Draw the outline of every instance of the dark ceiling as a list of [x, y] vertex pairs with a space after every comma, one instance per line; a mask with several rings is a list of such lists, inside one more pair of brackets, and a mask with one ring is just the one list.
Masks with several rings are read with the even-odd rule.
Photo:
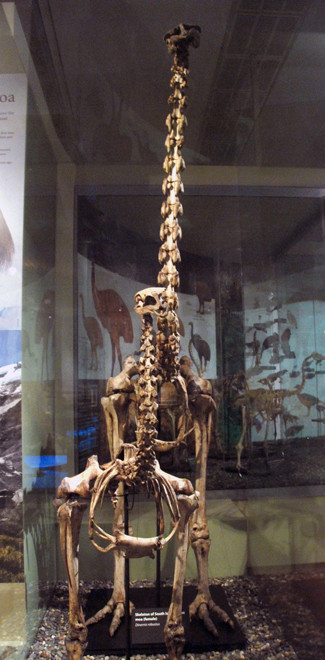
[[325, 3], [320, 0], [146, 0], [30, 0], [25, 4], [22, 0], [17, 4], [47, 100], [59, 134], [68, 152], [76, 162], [125, 163], [155, 164], [161, 162], [164, 155], [165, 119], [167, 115], [171, 58], [163, 41], [165, 32], [181, 22], [200, 24], [202, 30], [201, 47], [191, 53], [188, 120], [184, 157], [187, 164], [197, 164], [325, 167], [325, 136], [323, 126], [325, 107]]
[[[187, 165], [243, 165], [267, 167], [325, 168], [325, 0], [149, 0], [17, 0], [20, 17], [56, 130], [68, 154], [76, 163], [115, 166], [161, 166], [164, 159], [171, 59], [163, 40], [165, 32], [181, 22], [199, 24], [202, 31], [200, 48], [190, 53], [188, 125], [183, 153]], [[182, 251], [221, 259], [229, 263], [246, 264], [248, 276], [262, 279], [268, 276], [268, 266], [285, 259], [288, 272], [318, 268], [323, 280], [323, 207], [319, 198], [291, 192], [288, 197], [282, 192], [235, 195], [201, 196], [187, 186]], [[105, 222], [115, 221], [126, 232], [134, 229], [153, 240], [159, 234], [161, 195], [157, 198], [118, 198], [115, 216], [111, 198], [108, 209], [103, 208]], [[37, 159], [40, 152], [34, 129], [31, 133]], [[106, 201], [95, 199], [97, 206]], [[38, 121], [35, 109], [35, 128]]]

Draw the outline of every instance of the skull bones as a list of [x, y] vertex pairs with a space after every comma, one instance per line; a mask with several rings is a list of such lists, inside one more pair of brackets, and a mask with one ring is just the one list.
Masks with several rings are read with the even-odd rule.
[[164, 295], [166, 291], [164, 287], [150, 287], [140, 291], [135, 294], [135, 311], [140, 315], [151, 314], [155, 314], [161, 316], [167, 315], [168, 309], [168, 303]]

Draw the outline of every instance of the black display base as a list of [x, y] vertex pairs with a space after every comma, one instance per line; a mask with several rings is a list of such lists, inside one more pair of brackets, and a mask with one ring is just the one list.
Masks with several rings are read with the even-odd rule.
[[[171, 598], [171, 587], [162, 587], [160, 593], [160, 604], [157, 608], [156, 593], [155, 587], [130, 588], [130, 598], [135, 607], [135, 613], [132, 618], [131, 633], [131, 653], [165, 653], [166, 649], [163, 639], [163, 629]], [[234, 624], [234, 629], [219, 621], [216, 615], [211, 616], [219, 632], [219, 638], [215, 637], [205, 629], [201, 621], [195, 618], [190, 623], [188, 613], [189, 605], [195, 598], [197, 591], [193, 585], [184, 587], [183, 610], [183, 619], [186, 641], [184, 652], [212, 650], [231, 650], [235, 648], [245, 648], [245, 638], [236, 620], [228, 603], [224, 590], [220, 586], [212, 585], [210, 589], [211, 595], [215, 603], [227, 612]], [[104, 619], [89, 627], [87, 652], [107, 652], [118, 655], [124, 655], [127, 643], [127, 632], [124, 619], [114, 637], [110, 637], [108, 631], [112, 615], [107, 615]], [[110, 596], [111, 591], [107, 589], [96, 589], [89, 594], [84, 610], [86, 619], [92, 616], [105, 605]]]

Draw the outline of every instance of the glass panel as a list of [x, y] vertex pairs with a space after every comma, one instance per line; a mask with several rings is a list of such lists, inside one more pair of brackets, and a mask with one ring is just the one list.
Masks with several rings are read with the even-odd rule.
[[23, 364], [22, 381], [23, 403], [23, 477], [24, 499], [24, 568], [27, 587], [27, 637], [32, 636], [49, 596], [48, 586], [56, 580], [56, 548], [53, 542], [53, 527], [55, 519], [55, 512], [52, 501], [55, 490], [65, 473], [66, 456], [56, 454], [54, 421], [55, 343], [54, 331], [55, 309], [55, 232], [56, 210], [56, 166], [54, 156], [39, 115], [39, 111], [30, 89], [28, 99], [27, 144], [24, 232], [23, 315], [23, 335], [22, 352]]
[[[234, 197], [188, 194], [184, 200], [183, 237], [181, 244], [179, 311], [181, 339], [181, 355], [189, 355], [196, 374], [210, 380], [213, 385], [218, 412], [208, 465], [208, 488], [230, 488], [309, 485], [322, 483], [323, 464], [322, 423], [325, 394], [323, 382], [325, 347], [324, 331], [321, 324], [323, 289], [323, 233], [322, 200], [316, 198], [264, 196]], [[159, 198], [154, 195], [111, 196], [102, 194], [78, 197], [78, 394], [76, 435], [78, 439], [79, 469], [83, 469], [89, 455], [97, 452], [104, 463], [109, 458], [105, 421], [101, 403], [108, 377], [118, 375], [127, 354], [138, 356], [141, 330], [138, 316], [134, 311], [134, 293], [154, 284], [159, 268], [157, 258], [159, 246]], [[193, 478], [193, 449], [190, 442], [187, 448], [160, 459], [173, 472], [182, 471]], [[163, 419], [160, 432], [170, 440], [175, 438], [169, 425]], [[298, 460], [309, 442], [309, 470]], [[98, 307], [97, 297], [105, 299], [106, 309]], [[239, 480], [238, 471], [246, 476]]]
[[21, 379], [22, 369], [22, 281], [25, 156], [27, 79], [20, 62], [4, 11], [0, 5], [0, 171], [0, 381], [0, 437], [1, 447], [0, 470], [0, 603], [0, 656], [4, 647], [11, 647], [12, 651], [22, 652], [25, 644], [25, 591], [24, 576], [22, 460], [22, 449], [21, 445], [22, 427], [21, 409], [22, 397]]
[[[58, 525], [52, 501], [61, 478], [79, 472], [94, 452], [103, 463], [111, 458], [107, 434], [107, 381], [119, 373], [128, 354], [139, 360], [140, 320], [134, 309], [134, 293], [157, 282], [162, 172], [165, 139], [170, 59], [161, 37], [180, 20], [173, 3], [151, 2], [149, 16], [145, 2], [75, 2], [41, 1], [25, 3], [0, 2], [0, 414], [1, 464], [0, 477], [0, 655], [25, 652], [51, 594], [52, 584], [67, 577], [58, 547]], [[190, 59], [188, 124], [183, 152], [185, 160], [179, 303], [182, 370], [190, 385], [193, 374], [209, 381], [215, 404], [208, 461], [208, 519], [214, 546], [209, 558], [212, 576], [259, 571], [324, 560], [323, 525], [325, 387], [324, 286], [324, 44], [325, 8], [323, 0], [221, 0], [216, 3], [191, 3], [192, 20], [202, 26], [201, 47]], [[165, 470], [195, 479], [194, 437], [188, 416], [186, 441], [159, 457]], [[113, 575], [113, 560], [109, 552], [101, 562], [89, 544], [86, 515], [81, 528], [81, 577], [89, 581]], [[160, 391], [159, 437], [169, 442], [178, 436], [181, 414], [170, 389]], [[140, 498], [134, 502], [133, 531], [155, 533], [155, 518]], [[124, 441], [135, 440], [134, 397], [120, 425]], [[134, 578], [155, 577], [145, 560], [134, 566]], [[174, 555], [171, 547], [162, 570], [163, 577], [171, 576]], [[195, 578], [197, 571], [193, 556], [188, 565], [188, 575]], [[29, 89], [19, 104], [16, 92]], [[6, 86], [15, 79], [16, 89]]]

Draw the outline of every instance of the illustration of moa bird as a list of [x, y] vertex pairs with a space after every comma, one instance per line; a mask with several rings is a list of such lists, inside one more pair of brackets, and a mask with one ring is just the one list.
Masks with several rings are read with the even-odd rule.
[[199, 304], [199, 308], [198, 313], [203, 314], [205, 313], [204, 304], [206, 302], [211, 302], [212, 298], [211, 288], [206, 282], [202, 281], [196, 281], [194, 287], [194, 291], [198, 298]]
[[45, 366], [47, 381], [49, 378], [48, 355], [48, 345], [50, 332], [54, 324], [54, 309], [55, 299], [53, 290], [46, 290], [42, 298], [39, 309], [37, 313], [35, 329], [35, 343], [39, 344], [43, 341], [41, 368], [41, 380], [43, 380], [44, 370], [44, 364]]
[[311, 409], [314, 405], [319, 404], [319, 399], [315, 396], [308, 393], [298, 391], [296, 394], [298, 399], [303, 406], [307, 408], [307, 413], [304, 417], [309, 417], [310, 415]]
[[123, 337], [125, 343], [133, 343], [133, 328], [130, 314], [124, 302], [118, 293], [112, 289], [99, 290], [96, 286], [95, 277], [95, 264], [92, 263], [91, 283], [93, 299], [97, 315], [102, 325], [110, 335], [112, 350], [112, 358], [111, 377], [114, 373], [115, 359], [117, 354], [121, 371], [122, 369], [122, 358], [120, 346], [120, 337]]
[[5, 219], [0, 208], [0, 270], [5, 270], [10, 267], [13, 257], [15, 250], [14, 243], [9, 229]]
[[261, 352], [261, 359], [264, 351], [269, 349], [270, 348], [272, 349], [272, 353], [270, 361], [270, 363], [278, 361], [279, 355], [279, 346], [280, 342], [278, 333], [277, 332], [273, 332], [273, 334], [266, 337], [263, 342]]
[[296, 317], [295, 316], [291, 311], [291, 310], [288, 309], [287, 312], [287, 319], [289, 323], [293, 328], [297, 329], [298, 326]]
[[286, 328], [282, 334], [281, 335], [281, 347], [285, 357], [287, 358], [294, 359], [296, 358], [294, 351], [291, 350], [290, 346], [290, 342], [291, 332], [290, 328]]
[[103, 338], [100, 326], [97, 319], [94, 317], [85, 315], [85, 311], [84, 298], [82, 294], [80, 294], [81, 304], [82, 318], [85, 329], [90, 343], [91, 349], [91, 362], [89, 368], [91, 370], [98, 371], [98, 361], [97, 348], [103, 348]]
[[318, 365], [323, 361], [325, 360], [325, 355], [319, 353], [315, 351], [311, 354], [311, 358], [316, 362], [316, 365]]
[[[191, 336], [189, 344], [189, 352], [194, 363], [198, 370], [198, 375], [201, 376], [206, 369], [207, 365], [211, 358], [211, 353], [209, 344], [198, 334], [194, 333], [193, 328], [193, 322], [188, 322], [191, 327]], [[199, 368], [193, 356], [191, 348], [192, 344], [196, 350], [198, 354], [199, 360]]]
[[[299, 390], [296, 393], [297, 397], [301, 404], [307, 408], [307, 413], [305, 417], [310, 417], [311, 408], [315, 405], [319, 412], [321, 410], [322, 402], [315, 396], [311, 394], [303, 392], [301, 386], [296, 386], [295, 390]], [[311, 360], [313, 360], [316, 362], [316, 366], [325, 360], [325, 355], [319, 353], [314, 351], [304, 360], [303, 365], [304, 376], [303, 380], [305, 383], [306, 377], [306, 365], [309, 365]]]

